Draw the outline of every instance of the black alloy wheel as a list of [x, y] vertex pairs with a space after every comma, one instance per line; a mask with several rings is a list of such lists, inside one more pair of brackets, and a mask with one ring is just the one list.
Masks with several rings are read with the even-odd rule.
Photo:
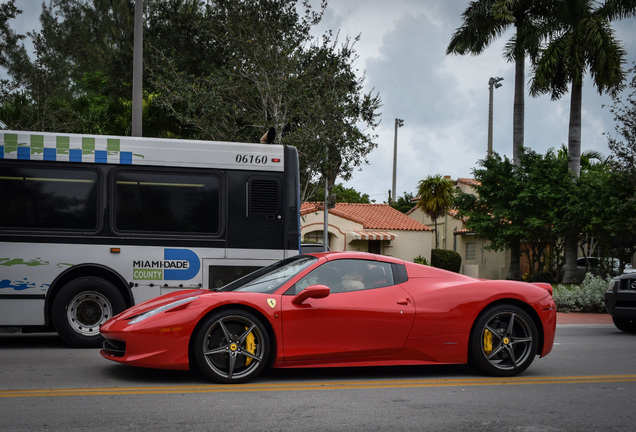
[[492, 376], [505, 377], [518, 375], [530, 366], [537, 352], [539, 344], [539, 334], [536, 326], [531, 316], [517, 305], [501, 304], [486, 308], [478, 317], [471, 332], [469, 344], [469, 365], [481, 373]]
[[270, 350], [270, 342], [267, 330], [260, 320], [251, 313], [240, 310], [226, 310], [214, 314], [203, 320], [194, 333], [193, 346], [193, 359], [197, 366], [206, 376], [220, 383], [243, 383], [256, 377], [266, 366]]

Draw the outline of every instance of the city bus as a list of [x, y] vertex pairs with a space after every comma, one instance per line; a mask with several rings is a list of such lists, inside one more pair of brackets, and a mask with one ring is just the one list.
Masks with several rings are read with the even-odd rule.
[[67, 344], [78, 347], [95, 347], [101, 344], [100, 325], [116, 314], [135, 304], [171, 291], [192, 288], [214, 289], [273, 262], [299, 253], [300, 240], [298, 155], [295, 147], [281, 145], [14, 131], [0, 131], [0, 196], [2, 200], [0, 215], [0, 332], [55, 330]]

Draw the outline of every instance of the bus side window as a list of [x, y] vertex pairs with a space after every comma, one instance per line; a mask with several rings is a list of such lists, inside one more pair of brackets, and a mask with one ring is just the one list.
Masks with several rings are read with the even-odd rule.
[[4, 201], [3, 209], [0, 213], [0, 226], [5, 228], [42, 230], [47, 229], [55, 230], [94, 231], [98, 226], [98, 205], [99, 175], [95, 169], [68, 169], [36, 167], [21, 167], [15, 166], [1, 166], [2, 174], [0, 178], [0, 195]]
[[214, 174], [199, 174], [140, 171], [121, 171], [116, 173], [115, 202], [115, 227], [121, 231], [136, 231], [196, 234], [217, 234], [220, 230], [220, 196], [221, 178]]

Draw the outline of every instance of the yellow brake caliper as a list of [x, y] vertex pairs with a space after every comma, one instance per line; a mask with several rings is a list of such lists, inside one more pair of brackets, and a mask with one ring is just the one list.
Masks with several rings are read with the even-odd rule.
[[[255, 353], [256, 347], [255, 338], [252, 332], [250, 332], [247, 337], [245, 341], [245, 349], [253, 355]], [[246, 358], [245, 366], [247, 366], [251, 363], [252, 359], [253, 358], [247, 357]], [[247, 326], [245, 329], [248, 330]]]
[[483, 342], [483, 346], [485, 354], [488, 355], [492, 352], [493, 348], [492, 343], [492, 333], [487, 329], [485, 329], [484, 333]]

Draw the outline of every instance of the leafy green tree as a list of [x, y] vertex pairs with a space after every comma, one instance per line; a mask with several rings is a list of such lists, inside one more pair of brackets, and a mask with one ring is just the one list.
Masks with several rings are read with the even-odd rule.
[[[20, 40], [24, 39], [26, 36], [16, 34], [10, 27], [10, 20], [14, 19], [23, 12], [15, 6], [15, 0], [10, 0], [0, 5], [0, 67], [8, 67], [9, 63], [9, 59], [7, 55], [7, 51], [18, 45]], [[0, 79], [0, 101], [7, 100], [13, 90], [11, 80], [4, 79]], [[0, 105], [0, 121], [5, 122], [14, 116], [12, 110], [3, 110]]]
[[632, 78], [629, 84], [630, 91], [622, 98], [618, 96], [614, 97], [611, 109], [615, 122], [615, 135], [607, 134], [609, 147], [612, 155], [610, 174], [616, 178], [608, 180], [611, 186], [606, 196], [610, 197], [611, 204], [600, 210], [606, 210], [602, 217], [605, 221], [603, 227], [607, 229], [612, 236], [613, 242], [617, 252], [616, 256], [626, 261], [630, 261], [636, 248], [636, 66], [631, 68]]
[[[339, 183], [332, 188], [331, 194], [335, 196], [337, 203], [371, 203], [368, 194], [361, 193], [353, 188], [345, 188], [343, 184]], [[320, 202], [324, 201], [324, 185], [316, 187], [316, 193], [306, 201], [313, 201]]]
[[403, 213], [407, 213], [416, 206], [416, 202], [414, 202], [414, 195], [411, 193], [404, 192], [402, 196], [398, 197], [397, 199], [390, 203], [391, 207], [396, 209]]
[[572, 208], [575, 185], [567, 169], [567, 159], [550, 152], [542, 156], [526, 149], [521, 153], [518, 166], [507, 158], [502, 158], [496, 154], [479, 162], [482, 168], [474, 170], [474, 177], [481, 183], [475, 187], [477, 195], [461, 193], [455, 201], [458, 217], [467, 218], [467, 227], [480, 237], [490, 241], [489, 250], [502, 250], [523, 244], [521, 251], [527, 258], [530, 265], [531, 278], [557, 279], [561, 265], [562, 235], [568, 224], [579, 223], [575, 218], [579, 217]]
[[626, 173], [636, 181], [636, 66], [633, 66], [630, 71], [633, 75], [629, 84], [630, 92], [625, 96], [624, 100], [618, 95], [614, 96], [611, 111], [614, 116], [615, 126], [615, 135], [606, 134], [608, 141], [608, 145], [612, 154], [612, 163], [615, 168]]
[[[589, 69], [594, 84], [601, 94], [607, 92], [613, 95], [620, 90], [625, 77], [623, 66], [625, 53], [621, 45], [614, 35], [610, 19], [633, 15], [636, 10], [636, 3], [631, 0], [616, 0], [603, 7], [590, 0], [561, 0], [553, 2], [548, 24], [548, 44], [535, 62], [530, 94], [537, 95], [550, 92], [552, 99], [559, 99], [570, 89], [571, 95], [568, 143], [569, 167], [577, 179], [580, 173], [582, 92], [584, 72]], [[564, 282], [573, 282], [575, 278], [577, 251], [577, 233], [573, 227], [566, 235], [566, 258]]]
[[594, 256], [620, 259], [619, 272], [623, 269], [626, 263], [630, 262], [636, 247], [636, 212], [635, 185], [633, 180], [626, 172], [614, 169], [609, 164], [598, 164], [586, 170], [582, 170], [577, 189], [576, 207], [571, 210], [580, 214], [584, 223], [581, 228], [579, 236], [579, 242], [582, 254], [586, 256]]
[[516, 206], [518, 222], [524, 235], [522, 241], [525, 246], [523, 252], [526, 256], [530, 265], [530, 275], [536, 279], [551, 281], [559, 280], [562, 263], [563, 234], [574, 225], [583, 226], [585, 215], [575, 210], [580, 202], [576, 198], [577, 189], [567, 168], [567, 158], [549, 150], [544, 156], [528, 150], [522, 155], [519, 176], [521, 191], [514, 205]]
[[342, 43], [329, 32], [317, 41], [311, 36], [311, 29], [321, 19], [326, 3], [316, 12], [307, 1], [300, 2], [304, 10], [302, 17], [297, 12], [298, 2], [290, 0], [274, 0], [270, 2], [218, 0], [209, 3], [205, 11], [205, 21], [213, 23], [212, 33], [219, 36], [216, 44], [224, 55], [209, 62], [218, 65], [214, 70], [195, 75], [166, 56], [163, 67], [150, 71], [151, 79], [159, 91], [156, 102], [186, 130], [198, 137], [254, 142], [272, 125], [278, 133], [274, 141], [296, 146], [300, 151], [302, 199], [308, 200], [327, 179], [329, 189], [334, 186], [336, 178], [349, 179], [355, 167], [365, 162], [370, 151], [377, 146], [374, 135], [365, 132], [378, 126], [379, 95], [363, 91], [363, 78], [358, 77], [353, 66], [356, 40], [347, 39]]
[[14, 19], [23, 12], [15, 6], [15, 0], [9, 0], [0, 4], [0, 66], [7, 67], [7, 59], [5, 56], [6, 51], [17, 44], [20, 40], [24, 39], [25, 35], [18, 35], [10, 28], [9, 24], [10, 20]]
[[[41, 31], [27, 33], [34, 45], [33, 60], [22, 44], [15, 44], [6, 51], [6, 67], [16, 90], [2, 99], [3, 109], [11, 114], [11, 128], [18, 129], [69, 132], [96, 132], [125, 133], [126, 129], [112, 130], [94, 130], [96, 125], [115, 125], [119, 122], [110, 115], [114, 108], [121, 110], [121, 98], [130, 96], [130, 86], [124, 83], [130, 83], [132, 55], [132, 27], [126, 25], [125, 16], [133, 2], [118, 2], [94, 1], [90, 6], [86, 1], [72, 0], [54, 0], [48, 7], [45, 3], [40, 17]], [[127, 38], [130, 38], [129, 49], [125, 49]]]
[[437, 224], [437, 219], [446, 214], [452, 205], [455, 192], [455, 188], [452, 182], [439, 175], [435, 176], [429, 176], [419, 182], [418, 191], [418, 200], [416, 207], [421, 209], [433, 220], [435, 228], [435, 249], [439, 249], [439, 244]]
[[507, 279], [521, 280], [520, 256], [521, 252], [520, 243], [524, 236], [520, 227], [510, 222], [513, 218], [513, 209], [510, 204], [514, 202], [523, 189], [520, 182], [514, 178], [517, 172], [513, 161], [493, 153], [490, 158], [480, 161], [481, 169], [474, 170], [474, 178], [480, 183], [475, 188], [476, 195], [465, 193], [459, 193], [455, 200], [454, 205], [458, 211], [458, 217], [467, 219], [467, 227], [480, 237], [490, 241], [488, 249], [493, 250], [503, 250], [508, 247], [511, 251], [511, 261]]
[[347, 39], [341, 44], [329, 33], [323, 37], [319, 45], [313, 46], [304, 56], [304, 60], [301, 64], [303, 87], [300, 92], [304, 97], [295, 99], [289, 125], [289, 134], [286, 142], [299, 148], [304, 169], [301, 175], [301, 181], [306, 184], [314, 182], [319, 174], [331, 186], [337, 178], [350, 180], [355, 168], [367, 162], [367, 156], [378, 145], [374, 142], [377, 137], [373, 132], [379, 123], [379, 110], [381, 103], [379, 95], [373, 91], [364, 92], [364, 78], [357, 75], [354, 63], [357, 57], [355, 50], [355, 40]]

